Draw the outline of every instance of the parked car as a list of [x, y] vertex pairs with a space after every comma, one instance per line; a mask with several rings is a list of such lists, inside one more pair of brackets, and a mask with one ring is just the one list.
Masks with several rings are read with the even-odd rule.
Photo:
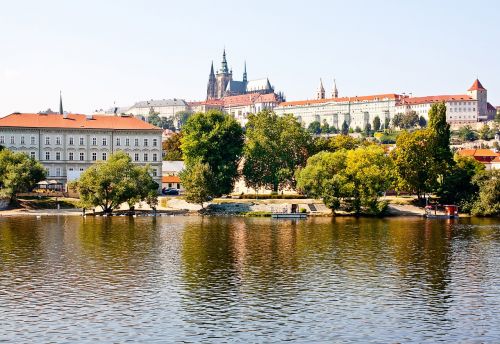
[[179, 195], [179, 191], [178, 189], [170, 188], [163, 188], [162, 190], [162, 194], [165, 195]]

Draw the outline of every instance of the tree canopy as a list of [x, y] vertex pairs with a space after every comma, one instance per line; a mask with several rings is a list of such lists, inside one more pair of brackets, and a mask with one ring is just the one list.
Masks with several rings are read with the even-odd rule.
[[77, 190], [80, 195], [80, 201], [83, 208], [92, 208], [98, 206], [102, 208], [104, 212], [110, 212], [121, 204], [126, 203], [132, 205], [140, 201], [147, 201], [150, 205], [154, 207], [157, 201], [156, 197], [159, 186], [150, 175], [148, 166], [138, 166], [133, 164], [129, 155], [123, 152], [118, 152], [111, 155], [107, 161], [95, 163], [82, 173], [79, 179], [71, 183], [71, 187]]
[[182, 160], [182, 156], [181, 143], [182, 133], [181, 132], [177, 133], [174, 133], [166, 139], [166, 140], [162, 142], [162, 146], [164, 157], [163, 155], [163, 160], [169, 160], [167, 161], [176, 160]]
[[300, 123], [291, 115], [278, 116], [273, 112], [265, 110], [255, 114], [249, 115], [246, 130], [247, 139], [244, 150], [245, 162], [243, 172], [247, 185], [256, 188], [269, 187], [276, 193], [280, 188], [295, 187], [294, 173], [296, 168], [304, 166], [313, 148], [313, 143], [311, 135], [303, 129]]
[[13, 200], [17, 193], [29, 191], [35, 187], [37, 183], [46, 178], [46, 170], [41, 163], [29, 157], [24, 153], [18, 152], [13, 152], [7, 149], [0, 150], [0, 186], [3, 194]]
[[500, 170], [492, 170], [475, 176], [473, 181], [479, 188], [479, 192], [478, 197], [472, 208], [472, 215], [489, 216], [500, 216]]
[[312, 121], [308, 126], [307, 131], [311, 133], [312, 134], [316, 134], [316, 135], [321, 133], [321, 123], [318, 121]]
[[232, 191], [235, 179], [238, 175], [238, 164], [242, 155], [243, 143], [244, 138], [242, 128], [234, 118], [219, 111], [210, 111], [205, 113], [196, 113], [189, 118], [183, 128], [183, 135], [181, 139], [181, 148], [183, 153], [183, 157], [188, 171], [198, 162], [209, 165], [213, 178], [212, 196], [219, 196], [224, 194], [228, 194]]
[[199, 161], [186, 167], [186, 169], [181, 172], [180, 177], [183, 182], [186, 191], [184, 194], [186, 201], [199, 204], [203, 207], [203, 203], [208, 201], [211, 199], [212, 195], [218, 193], [214, 188], [213, 180], [214, 180], [212, 172], [208, 163], [203, 163]]
[[148, 119], [148, 123], [149, 123], [163, 129], [168, 129], [175, 130], [175, 127], [172, 119], [160, 116], [159, 115], [158, 113], [153, 112], [149, 114]]

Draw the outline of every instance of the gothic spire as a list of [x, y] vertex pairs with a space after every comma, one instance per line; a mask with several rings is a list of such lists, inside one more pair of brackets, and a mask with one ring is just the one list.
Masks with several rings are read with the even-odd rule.
[[324, 99], [325, 97], [325, 91], [323, 85], [321, 77], [320, 79], [320, 84], [318, 88], [317, 95], [317, 99]]
[[225, 48], [224, 47], [223, 54], [222, 64], [221, 71], [223, 73], [228, 73], [228, 68], [227, 64]]
[[59, 108], [59, 112], [62, 116], [64, 114], [63, 109], [62, 97], [62, 93], [60, 90], [60, 101]]
[[210, 77], [215, 76], [213, 64], [213, 60], [211, 64]]
[[247, 75], [246, 64], [246, 60], [244, 63], [244, 69], [243, 78], [243, 82], [245, 82], [246, 84], [247, 80]]
[[332, 98], [338, 98], [338, 90], [336, 85], [336, 81], [334, 78], [334, 87], [332, 93]]

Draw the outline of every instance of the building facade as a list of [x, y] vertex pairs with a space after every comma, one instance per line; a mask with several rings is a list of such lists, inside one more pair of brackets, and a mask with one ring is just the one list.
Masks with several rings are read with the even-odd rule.
[[79, 177], [81, 173], [94, 163], [107, 160], [110, 155], [118, 151], [123, 151], [129, 155], [134, 163], [142, 165], [149, 164], [154, 180], [161, 186], [162, 164], [161, 129], [130, 116], [116, 116], [69, 114], [21, 114], [17, 113], [0, 118], [0, 144], [13, 151], [25, 153], [29, 156], [41, 162], [47, 170], [47, 178], [56, 180], [64, 184]]
[[161, 117], [168, 118], [174, 118], [178, 112], [186, 111], [190, 111], [188, 103], [182, 99], [178, 99], [174, 98], [174, 99], [153, 100], [145, 101], [141, 101], [136, 103], [125, 111], [123, 113], [146, 119], [150, 114], [155, 113]]

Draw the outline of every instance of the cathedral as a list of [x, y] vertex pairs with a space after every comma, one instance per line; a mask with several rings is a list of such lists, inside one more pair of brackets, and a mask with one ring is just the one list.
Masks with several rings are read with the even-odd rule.
[[274, 93], [274, 89], [271, 85], [268, 78], [252, 80], [247, 79], [246, 63], [245, 61], [243, 76], [242, 80], [240, 81], [233, 80], [232, 73], [232, 69], [228, 69], [228, 64], [226, 58], [226, 53], [224, 48], [221, 67], [215, 74], [213, 64], [212, 61], [207, 89], [207, 100], [216, 99], [221, 99], [225, 97], [253, 93], [267, 94]]

